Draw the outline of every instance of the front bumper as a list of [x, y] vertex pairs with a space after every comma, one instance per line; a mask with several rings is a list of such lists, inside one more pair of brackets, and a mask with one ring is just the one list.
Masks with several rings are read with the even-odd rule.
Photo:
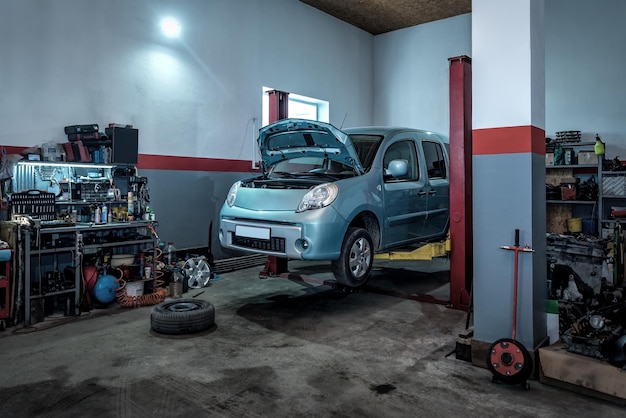
[[[221, 245], [226, 248], [301, 260], [336, 260], [339, 256], [342, 242], [347, 226], [346, 221], [338, 215], [332, 207], [325, 208], [299, 213], [290, 212], [284, 214], [279, 222], [255, 219], [250, 216], [255, 212], [238, 209], [239, 212], [248, 212], [239, 217], [221, 215], [219, 236]], [[273, 213], [274, 218], [279, 214]]]

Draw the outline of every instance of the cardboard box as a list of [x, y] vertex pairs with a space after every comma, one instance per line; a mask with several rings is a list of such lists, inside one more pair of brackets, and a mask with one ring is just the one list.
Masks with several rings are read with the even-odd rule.
[[565, 186], [561, 185], [561, 200], [575, 200], [577, 195], [577, 190], [575, 185], [571, 185]]
[[582, 355], [568, 352], [564, 343], [559, 343], [539, 349], [540, 371], [540, 382], [555, 385], [566, 389], [577, 390], [582, 393], [613, 400], [626, 400], [626, 370], [616, 367], [605, 361]]
[[598, 163], [598, 155], [596, 155], [594, 151], [582, 151], [582, 150], [578, 152], [578, 164], [581, 165], [597, 165]]

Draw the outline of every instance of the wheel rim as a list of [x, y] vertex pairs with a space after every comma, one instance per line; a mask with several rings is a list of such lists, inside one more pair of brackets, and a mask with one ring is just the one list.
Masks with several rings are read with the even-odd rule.
[[355, 278], [360, 278], [367, 274], [371, 261], [371, 248], [368, 240], [364, 238], [358, 238], [351, 247], [349, 262], [350, 271]]
[[185, 262], [182, 269], [184, 274], [187, 278], [189, 288], [198, 288], [205, 287], [208, 285], [211, 278], [211, 273], [209, 265], [203, 258], [199, 257], [200, 258], [191, 258]]
[[175, 302], [177, 303], [170, 304], [165, 307], [165, 310], [171, 312], [186, 312], [199, 309], [200, 305], [194, 302]]

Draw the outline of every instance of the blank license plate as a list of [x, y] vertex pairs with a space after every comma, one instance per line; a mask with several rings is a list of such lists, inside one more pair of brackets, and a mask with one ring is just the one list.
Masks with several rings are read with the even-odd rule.
[[236, 235], [249, 238], [253, 238], [266, 240], [270, 240], [270, 229], [268, 228], [252, 227], [248, 226], [236, 225]]

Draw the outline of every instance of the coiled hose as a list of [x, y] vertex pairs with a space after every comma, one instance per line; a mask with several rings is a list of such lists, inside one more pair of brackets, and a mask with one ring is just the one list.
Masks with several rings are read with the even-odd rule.
[[155, 291], [152, 293], [136, 296], [131, 296], [127, 294], [126, 289], [127, 282], [123, 279], [124, 275], [123, 271], [119, 268], [117, 269], [120, 273], [120, 277], [115, 281], [122, 284], [116, 289], [116, 297], [117, 301], [122, 308], [130, 308], [144, 306], [152, 306], [160, 303], [164, 301], [168, 294], [168, 290], [162, 287], [164, 284], [164, 280], [160, 279], [165, 275], [161, 270], [163, 263], [158, 261], [162, 254], [162, 252], [159, 248], [155, 248], [157, 254], [154, 258], [154, 266], [158, 269], [154, 272], [155, 276], [154, 283]]

